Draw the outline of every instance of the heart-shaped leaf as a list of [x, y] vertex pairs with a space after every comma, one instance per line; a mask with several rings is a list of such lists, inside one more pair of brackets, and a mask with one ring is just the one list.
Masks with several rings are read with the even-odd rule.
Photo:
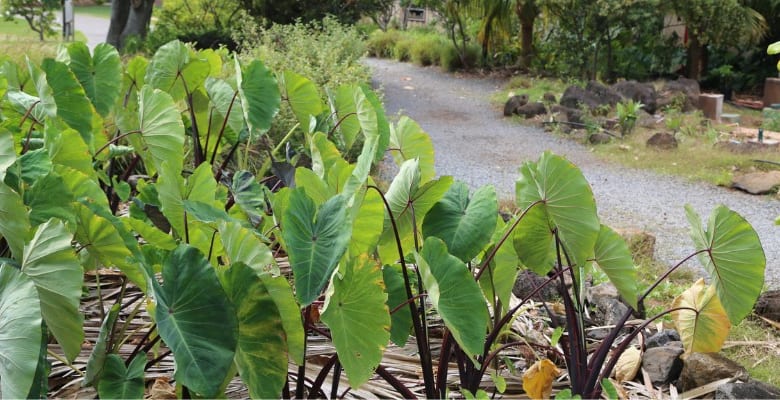
[[690, 206], [686, 206], [686, 214], [692, 227], [691, 236], [699, 252], [698, 259], [710, 275], [718, 296], [729, 317], [732, 324], [736, 324], [749, 314], [763, 287], [766, 259], [758, 235], [743, 217], [723, 206], [719, 206], [712, 212], [707, 229], [703, 229], [700, 218]]
[[38, 226], [33, 238], [25, 245], [21, 266], [22, 272], [32, 279], [36, 286], [40, 298], [42, 315], [47, 325], [61, 346], [67, 358], [72, 361], [79, 354], [84, 337], [83, 316], [79, 309], [83, 279], [83, 271], [71, 243], [73, 237], [61, 221], [52, 219]]
[[470, 262], [489, 242], [495, 229], [498, 209], [495, 189], [491, 186], [484, 186], [478, 189], [470, 200], [468, 186], [460, 181], [456, 181], [444, 195], [426, 214], [422, 227], [424, 237], [435, 236], [444, 241], [451, 253], [465, 262]]
[[463, 261], [448, 253], [446, 245], [442, 240], [435, 237], [427, 237], [420, 253], [415, 253], [415, 258], [419, 267], [423, 285], [427, 289], [428, 297], [457, 342], [470, 358], [482, 354], [487, 327], [488, 313], [485, 300], [479, 287]]
[[98, 385], [98, 391], [100, 398], [107, 399], [140, 399], [144, 397], [144, 370], [146, 363], [146, 353], [141, 352], [136, 354], [130, 364], [126, 367], [123, 359], [117, 354], [109, 354], [106, 359], [103, 374]]
[[0, 266], [0, 346], [3, 350], [0, 355], [0, 397], [9, 399], [18, 398], [26, 398], [32, 387], [38, 364], [42, 337], [40, 301], [34, 283], [14, 266], [3, 262]]
[[406, 116], [402, 116], [395, 126], [391, 126], [390, 133], [390, 143], [391, 153], [397, 165], [400, 165], [407, 160], [412, 159], [418, 159], [422, 182], [427, 182], [435, 177], [434, 162], [434, 151], [433, 144], [429, 135], [427, 135], [417, 123]]
[[274, 278], [268, 275], [259, 276], [256, 271], [241, 262], [234, 262], [231, 266], [223, 271], [220, 276], [223, 287], [236, 309], [238, 321], [238, 342], [235, 358], [240, 376], [249, 389], [251, 398], [275, 398], [280, 396], [287, 377], [287, 343], [282, 316], [265, 282], [275, 280], [287, 285], [284, 277]]
[[707, 286], [702, 277], [673, 301], [672, 308], [685, 308], [673, 312], [672, 316], [684, 346], [687, 352], [719, 352], [727, 337], [731, 326], [728, 316], [718, 297], [714, 286]]
[[373, 374], [380, 361], [389, 338], [390, 318], [386, 304], [387, 296], [383, 289], [382, 273], [377, 262], [364, 255], [353, 259], [344, 267], [342, 277], [334, 276], [321, 317], [331, 330], [334, 345], [352, 388], [357, 388], [367, 381]]
[[636, 269], [634, 265], [632, 255], [624, 239], [617, 233], [606, 225], [602, 225], [595, 247], [595, 261], [606, 274], [612, 283], [617, 289], [622, 298], [635, 309], [637, 308], [637, 282]]
[[303, 306], [309, 305], [320, 295], [337, 264], [346, 250], [351, 234], [351, 225], [348, 221], [345, 200], [341, 195], [335, 196], [323, 204], [318, 210], [315, 204], [301, 187], [292, 191], [289, 198], [289, 206], [283, 216], [282, 223], [282, 230], [295, 280], [296, 297]]
[[99, 43], [94, 50], [94, 54], [90, 55], [89, 49], [84, 42], [74, 42], [68, 46], [69, 66], [83, 88], [87, 96], [101, 116], [106, 117], [114, 105], [119, 94], [122, 70], [122, 63], [117, 49], [113, 46], [106, 43]]
[[163, 284], [159, 284], [156, 280], [152, 280], [156, 302], [155, 318], [157, 322], [160, 336], [173, 352], [177, 367], [175, 374], [176, 380], [196, 393], [205, 397], [215, 397], [225, 376], [233, 361], [237, 342], [238, 326], [235, 308], [227, 297], [217, 278], [215, 271], [206, 258], [197, 249], [181, 244], [164, 260], [162, 272]]

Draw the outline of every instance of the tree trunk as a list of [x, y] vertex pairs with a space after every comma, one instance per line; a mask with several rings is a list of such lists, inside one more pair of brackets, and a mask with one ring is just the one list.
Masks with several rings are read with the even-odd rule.
[[534, 0], [526, 0], [524, 1], [518, 1], [516, 7], [516, 11], [521, 27], [521, 54], [520, 67], [526, 70], [529, 69], [534, 55], [534, 50], [533, 46], [534, 38], [534, 22], [538, 15], [539, 10]]
[[112, 10], [110, 24], [106, 42], [120, 49], [125, 45], [126, 39], [130, 36], [137, 36], [141, 38], [145, 38], [148, 30], [154, 5], [154, 0], [114, 0], [112, 3]]
[[687, 77], [696, 80], [700, 80], [704, 65], [704, 47], [700, 42], [696, 35], [690, 34], [687, 55]]

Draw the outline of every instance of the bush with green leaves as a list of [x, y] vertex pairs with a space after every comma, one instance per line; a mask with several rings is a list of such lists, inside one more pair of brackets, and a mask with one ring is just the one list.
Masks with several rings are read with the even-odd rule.
[[385, 31], [377, 29], [370, 34], [366, 42], [367, 51], [370, 56], [384, 58], [392, 58], [396, 43], [400, 40], [403, 35], [403, 32], [393, 29]]
[[[0, 65], [0, 344], [0, 394], [4, 399], [46, 396], [47, 334], [59, 343], [62, 359], [72, 361], [81, 351], [90, 352], [82, 384], [95, 385], [101, 398], [135, 398], [143, 396], [145, 370], [157, 361], [140, 350], [124, 359], [117, 350], [133, 333], [126, 329], [136, 315], [118, 319], [121, 297], [115, 305], [98, 302], [105, 316], [96, 344], [85, 350], [83, 316], [79, 309], [85, 270], [117, 270], [128, 284], [139, 288], [153, 323], [137, 348], [151, 347], [160, 339], [177, 365], [173, 377], [183, 396], [222, 397], [228, 381], [238, 376], [255, 398], [327, 397], [322, 384], [330, 374], [333, 394], [339, 393], [342, 369], [352, 389], [380, 379], [400, 397], [446, 398], [452, 390], [484, 397], [483, 377], [490, 375], [498, 387], [515, 368], [501, 355], [505, 349], [528, 345], [510, 332], [511, 324], [532, 295], [513, 304], [511, 291], [520, 269], [553, 276], [546, 284], [556, 285], [564, 301], [566, 333], [561, 341], [572, 393], [597, 398], [618, 357], [642, 329], [660, 316], [651, 317], [620, 342], [618, 336], [633, 315], [630, 309], [596, 348], [585, 343], [583, 281], [589, 270], [601, 269], [635, 310], [655, 287], [639, 288], [630, 251], [619, 235], [599, 221], [592, 189], [577, 167], [550, 152], [521, 166], [516, 186], [517, 213], [506, 223], [498, 214], [497, 190], [489, 185], [473, 190], [453, 177], [436, 175], [432, 140], [409, 117], [390, 123], [376, 95], [363, 85], [344, 85], [331, 90], [327, 107], [313, 82], [287, 70], [273, 74], [261, 61], [224, 58], [212, 50], [195, 51], [176, 41], [162, 46], [151, 59], [136, 57], [123, 66], [116, 50], [99, 44], [92, 55], [84, 44], [74, 43], [58, 58], [23, 68], [7, 61]], [[722, 206], [714, 210], [707, 225], [689, 208], [693, 253], [669, 271], [696, 257], [712, 277], [709, 286], [700, 280], [674, 302], [671, 311], [687, 352], [718, 351], [731, 325], [749, 313], [763, 285], [765, 259], [757, 234], [742, 217]], [[273, 163], [286, 187], [273, 191], [261, 184], [263, 176], [242, 169], [232, 160], [266, 135], [285, 100], [303, 128], [311, 167]], [[390, 341], [402, 347], [414, 335], [424, 385], [410, 387], [381, 362]], [[385, 191], [378, 187], [369, 172], [389, 152], [400, 169]], [[320, 335], [336, 351], [312, 354], [305, 340]], [[355, 163], [345, 160], [336, 143], [351, 148], [360, 136], [363, 140]], [[292, 273], [284, 275], [273, 255], [286, 254]], [[458, 359], [455, 383], [448, 380], [450, 363], [434, 360]], [[443, 335], [438, 357], [430, 340], [435, 329]], [[127, 183], [132, 172], [145, 176], [132, 186]], [[533, 398], [545, 395], [529, 387], [525, 389]], [[226, 64], [234, 69], [233, 75], [223, 76]], [[574, 283], [568, 291], [564, 274]]]

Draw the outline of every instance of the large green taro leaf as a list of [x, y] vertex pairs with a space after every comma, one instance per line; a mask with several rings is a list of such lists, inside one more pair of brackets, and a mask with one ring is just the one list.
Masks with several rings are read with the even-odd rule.
[[348, 204], [352, 205], [353, 199], [359, 188], [364, 185], [370, 173], [372, 164], [380, 159], [379, 154], [383, 156], [389, 140], [389, 125], [380, 104], [375, 104], [376, 97], [370, 89], [359, 87], [355, 87], [353, 93], [353, 97], [357, 112], [356, 116], [364, 136], [364, 144], [353, 171], [342, 192], [349, 199]]
[[[226, 130], [223, 137], [229, 143], [233, 144], [238, 141], [240, 133], [244, 126], [244, 123], [239, 94], [232, 86], [223, 80], [210, 77], [206, 79], [205, 88], [208, 94], [212, 106], [217, 112], [225, 124]], [[227, 118], [226, 122], [223, 120]]]
[[387, 298], [379, 265], [375, 261], [366, 255], [351, 259], [342, 270], [343, 276], [335, 275], [328, 293], [321, 318], [330, 328], [334, 345], [340, 361], [346, 372], [351, 387], [356, 388], [368, 381], [381, 360], [390, 335], [390, 318], [386, 302]]
[[47, 325], [61, 346], [68, 360], [73, 360], [78, 355], [84, 338], [83, 317], [79, 309], [83, 279], [83, 271], [71, 243], [73, 236], [60, 221], [52, 219], [38, 226], [31, 240], [24, 245], [23, 259], [21, 266], [22, 272], [33, 280], [40, 296], [42, 315]]
[[318, 116], [324, 109], [319, 93], [315, 84], [308, 79], [292, 71], [284, 71], [281, 81], [281, 85], [285, 94], [285, 98], [289, 104], [299, 123], [303, 131], [310, 132], [309, 126], [311, 116]]
[[270, 280], [285, 280], [284, 277], [259, 276], [254, 270], [241, 262], [233, 262], [231, 266], [223, 271], [220, 276], [225, 291], [236, 309], [238, 321], [238, 342], [235, 358], [240, 376], [248, 388], [252, 398], [279, 398], [287, 376], [287, 343], [282, 317], [265, 283]]
[[605, 225], [601, 225], [601, 229], [595, 247], [595, 261], [598, 265], [606, 274], [612, 283], [617, 289], [622, 298], [635, 309], [637, 308], [637, 272], [634, 264], [632, 255], [624, 239], [617, 233], [609, 227]]
[[66, 222], [71, 222], [75, 221], [72, 203], [74, 199], [72, 194], [66, 185], [62, 177], [55, 172], [51, 171], [46, 175], [36, 180], [30, 189], [26, 191], [24, 196], [26, 205], [30, 208], [29, 218], [32, 226], [36, 226], [46, 221], [51, 218], [57, 218]]
[[[390, 210], [393, 214], [401, 241], [404, 255], [409, 254], [415, 250], [415, 231], [419, 236], [419, 228], [422, 224], [427, 213], [442, 197], [446, 193], [453, 181], [452, 177], [446, 176], [420, 186], [420, 177], [417, 159], [404, 162], [395, 178], [391, 183], [385, 196], [390, 206]], [[384, 227], [379, 243], [379, 255], [385, 264], [391, 264], [399, 259], [399, 255], [394, 231], [388, 213], [385, 218]]]
[[24, 244], [29, 236], [31, 227], [26, 208], [20, 195], [4, 183], [0, 181], [0, 235], [5, 239], [9, 246], [13, 257], [17, 260], [21, 258]]
[[750, 312], [763, 287], [766, 259], [758, 236], [749, 223], [740, 215], [724, 206], [719, 206], [712, 211], [706, 231], [703, 227], [700, 218], [690, 206], [686, 206], [686, 215], [692, 227], [691, 235], [697, 250], [702, 252], [698, 255], [699, 260], [711, 277], [711, 284], [716, 287], [718, 297], [726, 311], [732, 324], [737, 324]]
[[364, 253], [373, 254], [378, 242], [383, 229], [384, 219], [384, 203], [379, 192], [365, 188], [360, 191], [365, 195], [356, 197], [359, 201], [354, 204], [353, 209], [353, 220], [352, 237], [350, 242], [349, 253], [352, 257]]
[[494, 186], [483, 186], [476, 191], [470, 200], [469, 195], [469, 187], [464, 183], [457, 180], [444, 195], [426, 214], [422, 226], [423, 237], [434, 236], [443, 240], [451, 253], [465, 262], [470, 262], [489, 242], [496, 226], [496, 216], [498, 212], [497, 200]]
[[106, 359], [104, 371], [98, 386], [98, 392], [101, 399], [140, 399], [144, 397], [144, 370], [146, 363], [146, 353], [141, 352], [136, 354], [128, 366], [125, 366], [124, 360], [117, 354], [109, 354]]
[[45, 146], [48, 152], [49, 157], [53, 164], [69, 167], [97, 180], [88, 145], [83, 140], [76, 130], [70, 129], [59, 130], [51, 128], [54, 125], [50, 124], [44, 129], [45, 139]]
[[0, 126], [0, 182], [5, 178], [6, 170], [12, 166], [16, 161], [16, 152], [14, 147], [13, 134], [8, 130]]
[[251, 136], [255, 137], [266, 132], [270, 127], [274, 117], [279, 110], [281, 100], [278, 83], [271, 72], [258, 60], [254, 60], [242, 71], [237, 57], [235, 62], [238, 91], [245, 120], [248, 126]]
[[249, 216], [253, 223], [259, 222], [263, 215], [265, 207], [265, 200], [261, 185], [257, 181], [252, 173], [242, 170], [234, 173], [233, 179], [230, 190], [236, 204]]
[[132, 260], [133, 255], [119, 231], [123, 226], [113, 216], [101, 215], [95, 211], [100, 208], [85, 202], [75, 205], [75, 217], [77, 222], [75, 232], [74, 239], [91, 254], [97, 257], [101, 264], [108, 267], [118, 267], [134, 283], [143, 289], [146, 285], [146, 281], [143, 273], [138, 264]]
[[160, 336], [173, 352], [177, 367], [175, 377], [177, 381], [199, 395], [206, 397], [215, 397], [223, 380], [233, 361], [237, 344], [238, 326], [235, 309], [222, 288], [213, 267], [197, 249], [181, 244], [165, 259], [162, 270], [163, 284], [152, 281], [156, 303], [155, 318], [157, 322]]
[[[486, 267], [487, 268], [480, 277], [479, 283], [487, 299], [497, 298], [504, 307], [508, 307], [510, 298], [518, 272], [519, 259], [513, 246], [505, 242], [498, 250], [492, 260]], [[496, 215], [496, 230], [494, 231], [491, 245], [485, 249], [485, 254], [482, 258], [484, 258], [493, 251], [494, 247], [498, 245], [500, 240], [511, 226], [512, 220], [508, 223], [504, 222], [500, 215]]]
[[318, 209], [302, 188], [291, 191], [288, 203], [289, 205], [282, 218], [282, 232], [295, 280], [296, 297], [303, 306], [311, 304], [320, 294], [327, 283], [333, 271], [347, 248], [351, 234], [351, 226], [349, 222], [344, 196], [336, 195], [327, 201]]
[[[563, 246], [569, 255], [577, 273], [593, 255], [593, 250], [600, 231], [600, 225], [596, 211], [595, 199], [587, 181], [579, 169], [567, 160], [549, 152], [544, 152], [537, 163], [526, 163], [520, 169], [520, 174], [516, 186], [516, 197], [519, 208], [524, 209], [536, 202], [543, 202], [547, 221], [547, 235], [552, 235], [553, 231], [557, 231]], [[530, 243], [527, 244], [543, 252], [547, 245]], [[543, 235], [534, 236], [534, 240], [545, 242], [551, 240]], [[542, 232], [544, 227], [534, 227]], [[521, 259], [531, 267], [526, 261], [521, 253]], [[544, 259], [543, 255], [539, 254], [537, 259]], [[540, 222], [544, 217], [534, 219]], [[529, 236], [526, 240], [533, 239]]]
[[218, 224], [221, 242], [229, 259], [229, 264], [234, 264], [240, 262], [248, 266], [258, 274], [269, 273], [279, 274], [272, 252], [254, 233], [237, 222], [224, 221]]
[[415, 254], [423, 285], [427, 291], [428, 297], [457, 342], [470, 358], [483, 353], [488, 319], [488, 313], [485, 300], [477, 283], [463, 261], [448, 253], [446, 245], [442, 240], [435, 237], [429, 237], [425, 241], [420, 252]]
[[335, 144], [328, 140], [327, 136], [321, 132], [317, 132], [310, 137], [310, 149], [312, 160], [312, 165], [311, 169], [321, 178], [325, 178], [333, 166], [340, 161], [343, 161], [341, 154]]
[[42, 68], [46, 75], [46, 79], [57, 107], [57, 115], [71, 127], [77, 130], [87, 144], [93, 145], [93, 118], [95, 111], [81, 85], [67, 65], [52, 59], [45, 59], [42, 64]]
[[[150, 173], [159, 171], [163, 162], [167, 162], [175, 171], [181, 171], [183, 165], [184, 143], [185, 138], [184, 127], [180, 114], [169, 94], [158, 89], [154, 89], [147, 85], [141, 89], [139, 99], [139, 125], [141, 133], [141, 144], [136, 140], [132, 141], [137, 153], [142, 157], [148, 170], [153, 169]], [[131, 135], [132, 139], [137, 139], [138, 135]]]
[[422, 182], [427, 182], [435, 177], [434, 162], [434, 151], [433, 144], [430, 138], [416, 122], [405, 116], [399, 119], [396, 125], [390, 127], [390, 149], [396, 164], [400, 165], [407, 160], [416, 158], [418, 159]]
[[83, 384], [85, 386], [90, 386], [99, 381], [105, 366], [107, 356], [110, 349], [108, 348], [109, 340], [113, 338], [113, 334], [114, 326], [120, 310], [120, 304], [113, 305], [108, 314], [106, 314], [102, 322], [100, 330], [96, 341], [88, 359]]
[[687, 352], [719, 352], [728, 336], [731, 325], [729, 318], [719, 299], [716, 295], [715, 287], [706, 285], [702, 277], [688, 289], [675, 299], [672, 305], [672, 309], [677, 309], [672, 314], [676, 329], [680, 334], [681, 340]]
[[[392, 342], [401, 347], [405, 345], [409, 337], [413, 323], [411, 311], [406, 304], [408, 300], [400, 264], [392, 266], [386, 266], [382, 269], [384, 282], [388, 296], [387, 305], [390, 310], [397, 310], [391, 314], [391, 321], [390, 338]], [[409, 272], [410, 279], [414, 278], [416, 282], [416, 274], [412, 271]]]
[[186, 94], [184, 86], [182, 83], [182, 74], [185, 68], [190, 61], [190, 53], [186, 46], [178, 40], [174, 40], [165, 44], [158, 49], [153, 56], [146, 71], [146, 74], [144, 79], [145, 83], [156, 89], [166, 92], [176, 101], [182, 100]]
[[75, 200], [87, 199], [97, 205], [108, 209], [109, 205], [108, 200], [98, 183], [97, 180], [74, 169], [67, 166], [54, 164], [53, 169], [63, 180], [68, 190], [72, 193]]
[[34, 283], [11, 264], [3, 263], [0, 267], [0, 346], [3, 350], [0, 354], [0, 397], [5, 399], [26, 398], [32, 387], [38, 364], [41, 347], [42, 335], [40, 301]]
[[80, 83], [96, 110], [101, 116], [106, 117], [113, 107], [119, 94], [121, 82], [122, 66], [121, 59], [117, 50], [111, 45], [104, 43], [98, 44], [94, 50], [94, 54], [90, 55], [89, 49], [84, 42], [74, 42], [67, 47], [70, 60], [69, 67]]
[[331, 105], [331, 109], [335, 123], [338, 123], [338, 131], [344, 144], [345, 151], [351, 149], [360, 131], [360, 125], [356, 115], [357, 111], [353, 94], [358, 87], [354, 85], [343, 85], [330, 94], [329, 92], [329, 98]]

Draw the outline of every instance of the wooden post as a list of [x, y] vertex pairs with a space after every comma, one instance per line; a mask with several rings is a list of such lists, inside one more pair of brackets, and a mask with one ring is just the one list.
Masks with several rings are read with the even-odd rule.
[[764, 94], [763, 101], [764, 107], [769, 107], [773, 104], [780, 103], [780, 78], [765, 78]]

